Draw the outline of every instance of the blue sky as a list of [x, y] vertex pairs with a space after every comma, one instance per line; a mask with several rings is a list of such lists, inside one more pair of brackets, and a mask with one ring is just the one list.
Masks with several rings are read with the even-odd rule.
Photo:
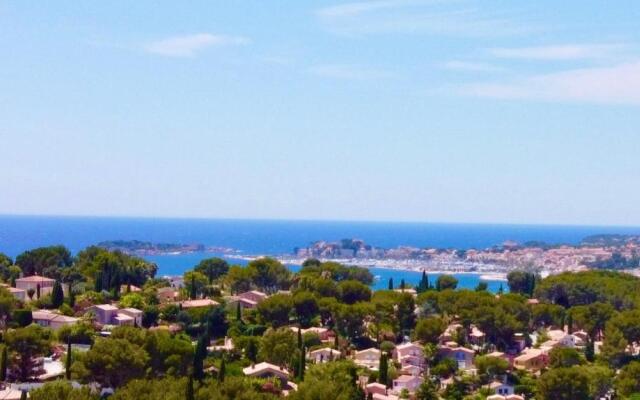
[[640, 2], [569, 1], [375, 0], [358, 2], [317, 1], [167, 2], [136, 1], [78, 2], [0, 1], [0, 145], [1, 214], [45, 214], [320, 219], [640, 225], [640, 29]]

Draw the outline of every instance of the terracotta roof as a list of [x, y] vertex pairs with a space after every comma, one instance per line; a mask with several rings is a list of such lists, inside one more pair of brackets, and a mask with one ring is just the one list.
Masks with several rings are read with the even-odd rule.
[[128, 315], [119, 313], [114, 317], [115, 320], [120, 321], [125, 321], [134, 320], [134, 318]]
[[526, 349], [524, 352], [513, 360], [517, 362], [527, 361], [534, 358], [538, 357], [544, 353], [541, 350], [537, 349]]
[[339, 351], [328, 347], [324, 347], [326, 348], [322, 348], [314, 350], [309, 352], [311, 355], [325, 352], [329, 352], [332, 354], [338, 354], [339, 356], [340, 352]]
[[17, 400], [21, 399], [22, 392], [20, 390], [7, 388], [5, 389], [0, 391], [0, 400]]
[[219, 303], [213, 300], [209, 299], [199, 299], [195, 300], [187, 300], [180, 303], [181, 304], [183, 308], [196, 308], [201, 307], [214, 306], [219, 305]]
[[289, 372], [285, 369], [269, 363], [267, 362], [261, 362], [261, 363], [250, 366], [243, 369], [243, 373], [248, 376], [254, 376], [259, 375], [265, 373], [272, 373], [280, 376], [284, 378], [288, 378]]
[[380, 352], [381, 351], [375, 348], [369, 348], [360, 351], [356, 351], [356, 355], [358, 355], [368, 353], [370, 352], [377, 353], [379, 354]]
[[119, 309], [117, 307], [110, 304], [101, 304], [99, 305], [95, 305], [94, 307], [101, 310], [108, 311], [115, 311]]
[[125, 308], [120, 310], [122, 313], [122, 311], [127, 312], [132, 314], [136, 314], [136, 315], [144, 313], [142, 312], [144, 311], [135, 308], [131, 308]]
[[55, 282], [55, 280], [50, 278], [45, 277], [36, 275], [31, 275], [33, 276], [24, 277], [16, 279], [16, 282]]
[[396, 349], [398, 350], [402, 350], [414, 347], [417, 347], [421, 349], [422, 351], [422, 346], [419, 345], [411, 342], [409, 342], [397, 346]]
[[373, 388], [377, 388], [381, 389], [386, 390], [386, 386], [380, 383], [376, 382], [372, 383], [370, 383], [366, 385], [366, 388], [370, 389]]
[[416, 379], [422, 379], [420, 378], [415, 376], [407, 375], [401, 375], [394, 379], [394, 381], [401, 382], [408, 382], [412, 381]]
[[47, 310], [37, 310], [32, 312], [32, 318], [35, 320], [44, 320], [51, 321], [66, 322], [73, 323], [78, 321], [78, 318], [63, 315], [54, 313]]

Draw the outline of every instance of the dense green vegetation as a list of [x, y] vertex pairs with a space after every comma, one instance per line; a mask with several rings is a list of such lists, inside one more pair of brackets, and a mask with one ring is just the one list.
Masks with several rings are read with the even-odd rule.
[[[620, 398], [633, 398], [640, 393], [640, 359], [633, 349], [640, 345], [640, 278], [610, 270], [559, 274], [543, 279], [530, 272], [514, 271], [508, 275], [509, 294], [494, 295], [481, 286], [474, 290], [458, 289], [455, 278], [444, 275], [433, 281], [425, 272], [413, 295], [404, 281], [390, 290], [371, 291], [372, 276], [369, 270], [310, 259], [295, 275], [275, 259], [264, 258], [251, 261], [246, 267], [232, 266], [220, 258], [205, 259], [184, 275], [184, 287], [177, 292], [180, 299], [212, 298], [218, 305], [185, 309], [173, 301], [161, 302], [157, 291], [168, 287], [170, 282], [155, 278], [156, 266], [140, 258], [91, 246], [73, 257], [61, 245], [24, 252], [13, 260], [0, 253], [0, 278], [10, 286], [21, 273], [37, 273], [57, 280], [51, 295], [33, 295], [32, 301], [21, 303], [4, 288], [0, 288], [0, 319], [3, 331], [0, 358], [0, 379], [21, 382], [43, 373], [39, 358], [50, 354], [54, 345], [65, 349], [72, 344], [91, 344], [89, 351], [72, 351], [63, 358], [69, 367], [68, 378], [77, 382], [117, 388], [112, 399], [270, 399], [282, 396], [282, 383], [277, 379], [257, 379], [244, 376], [242, 369], [264, 360], [288, 371], [299, 388], [288, 396], [293, 399], [365, 399], [359, 378], [388, 385], [398, 374], [398, 365], [391, 355], [398, 344], [410, 339], [422, 345], [430, 373], [415, 395], [417, 399], [483, 399], [491, 392], [487, 385], [497, 379], [513, 383], [516, 392], [538, 400], [575, 399], [595, 399], [612, 392]], [[487, 355], [493, 351], [515, 352], [521, 339], [531, 348], [541, 345], [549, 328], [585, 331], [586, 345], [578, 348], [554, 348], [549, 354], [548, 365], [537, 374], [513, 369], [506, 360]], [[141, 326], [111, 328], [109, 337], [101, 337], [85, 310], [95, 304], [110, 303], [123, 307], [133, 307], [144, 311]], [[75, 389], [62, 379], [31, 392], [32, 399], [96, 399], [98, 395], [87, 387]], [[465, 374], [454, 360], [443, 356], [437, 348], [446, 329], [449, 340], [475, 350], [476, 375]], [[54, 331], [32, 324], [31, 309], [46, 308], [82, 318], [77, 324]], [[354, 365], [351, 358], [356, 351], [372, 347], [382, 350], [379, 372]], [[252, 309], [243, 309], [229, 296], [255, 289], [271, 295]], [[317, 365], [305, 358], [305, 352], [329, 345], [341, 354], [331, 362]], [[337, 334], [323, 344], [317, 333], [299, 330], [311, 327], [324, 327]], [[233, 339], [234, 349], [213, 350], [210, 345], [221, 345], [226, 337]], [[484, 332], [483, 342], [470, 343], [473, 329]]]

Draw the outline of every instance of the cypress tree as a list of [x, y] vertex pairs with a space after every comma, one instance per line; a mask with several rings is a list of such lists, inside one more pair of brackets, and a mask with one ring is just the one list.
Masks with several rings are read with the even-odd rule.
[[103, 289], [103, 277], [102, 272], [98, 272], [96, 275], [94, 284], [94, 288], [96, 292], [100, 293]]
[[573, 331], [573, 320], [572, 313], [568, 311], [566, 320], [568, 321], [566, 323], [567, 325], [568, 332], [570, 335]]
[[236, 320], [241, 322], [242, 320], [242, 311], [240, 302], [238, 300], [236, 310]]
[[70, 284], [69, 291], [69, 305], [72, 309], [75, 305], [75, 293]]
[[290, 371], [292, 371], [293, 375], [293, 377], [297, 379], [299, 375], [299, 357], [297, 352], [295, 352], [295, 353], [291, 355], [290, 364]]
[[193, 274], [191, 278], [190, 293], [190, 297], [192, 300], [197, 298], [197, 293], [195, 283], [195, 277]]
[[194, 386], [193, 377], [191, 376], [189, 376], [188, 385], [187, 383], [185, 399], [188, 400], [194, 400]]
[[587, 343], [585, 347], [585, 357], [587, 361], [592, 362], [594, 361], [595, 357], [594, 342], [589, 338], [588, 337], [587, 342]]
[[36, 287], [36, 298], [40, 300], [41, 290], [40, 284], [37, 284]]
[[5, 344], [2, 349], [2, 352], [0, 358], [0, 381], [6, 381], [7, 377], [7, 370], [8, 354], [7, 347]]
[[305, 349], [304, 345], [303, 345], [300, 350], [299, 372], [300, 373], [298, 377], [300, 381], [304, 380], [305, 370], [306, 364]]
[[428, 276], [424, 270], [423, 269], [421, 279], [416, 289], [417, 292], [420, 293], [424, 292], [430, 289], [430, 285], [429, 281]]
[[193, 376], [196, 380], [201, 381], [204, 377], [204, 360], [207, 354], [207, 343], [206, 339], [205, 334], [200, 336], [196, 345], [193, 364]]
[[71, 339], [71, 335], [69, 335], [67, 341], [67, 355], [65, 365], [65, 376], [67, 380], [71, 380], [71, 372], [72, 356]]
[[393, 283], [393, 279], [394, 278], [390, 277], [388, 283], [388, 290], [393, 290], [394, 285]]
[[120, 292], [120, 288], [121, 282], [120, 275], [117, 271], [115, 272], [114, 272], [109, 283], [109, 289], [114, 291], [114, 296], [119, 297]]
[[388, 379], [388, 362], [386, 353], [382, 353], [380, 357], [379, 366], [379, 383], [383, 384], [387, 387]]
[[223, 355], [221, 362], [218, 374], [218, 381], [220, 382], [224, 382], [226, 370], [226, 363], [225, 358]]
[[251, 361], [256, 363], [258, 350], [255, 340], [250, 340], [245, 351], [246, 357]]
[[404, 279], [401, 279], [400, 286], [401, 291], [404, 291], [405, 287], [405, 283]]
[[300, 327], [298, 327], [297, 336], [297, 340], [298, 348], [302, 348], [303, 344], [303, 342], [302, 335]]
[[503, 294], [504, 290], [503, 285], [501, 282], [499, 289], [498, 290], [498, 294]]
[[20, 400], [27, 400], [27, 391], [23, 389], [21, 395]]
[[64, 295], [62, 287], [60, 283], [56, 280], [54, 283], [51, 294], [51, 303], [54, 308], [58, 308], [63, 304], [64, 300]]

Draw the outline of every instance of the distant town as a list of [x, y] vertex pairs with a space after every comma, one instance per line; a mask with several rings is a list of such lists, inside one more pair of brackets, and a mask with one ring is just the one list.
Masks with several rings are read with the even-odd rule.
[[345, 239], [333, 242], [317, 241], [307, 247], [294, 249], [294, 259], [282, 260], [292, 262], [296, 259], [317, 258], [323, 260], [333, 260], [353, 265], [385, 267], [403, 269], [457, 272], [506, 272], [516, 269], [523, 269], [550, 274], [569, 271], [580, 271], [590, 269], [617, 269], [632, 270], [640, 267], [640, 236], [632, 235], [595, 235], [584, 238], [578, 245], [552, 244], [537, 242], [518, 243], [513, 241], [507, 241], [498, 246], [484, 249], [458, 249], [422, 248], [403, 246], [387, 249], [372, 246], [359, 239]]
[[[301, 264], [305, 259], [314, 258], [324, 261], [334, 261], [349, 265], [420, 271], [445, 272], [463, 272], [493, 274], [498, 278], [515, 269], [524, 269], [545, 275], [566, 272], [599, 269], [625, 270], [632, 273], [640, 273], [640, 235], [619, 235], [609, 234], [588, 236], [577, 245], [565, 244], [553, 244], [537, 241], [521, 243], [510, 241], [484, 249], [464, 249], [403, 246], [388, 249], [371, 245], [360, 239], [344, 239], [337, 241], [316, 241], [305, 247], [295, 248], [291, 254], [274, 255], [278, 260], [287, 264]], [[115, 240], [101, 242], [96, 246], [112, 251], [120, 251], [129, 255], [147, 256], [195, 253], [199, 252], [225, 255], [229, 258], [252, 260], [265, 255], [246, 255], [237, 250], [225, 247], [199, 244], [154, 243], [135, 240]]]

